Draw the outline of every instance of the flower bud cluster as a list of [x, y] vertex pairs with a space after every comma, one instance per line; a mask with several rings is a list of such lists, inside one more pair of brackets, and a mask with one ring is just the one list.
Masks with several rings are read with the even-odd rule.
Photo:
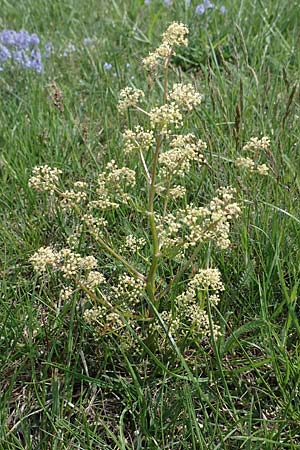
[[122, 250], [125, 251], [127, 250], [131, 252], [132, 253], [141, 250], [146, 244], [146, 240], [143, 238], [139, 238], [131, 234], [130, 234], [126, 236], [125, 241], [122, 247]]
[[188, 41], [186, 37], [189, 33], [189, 29], [182, 23], [173, 22], [162, 35], [162, 42], [171, 46], [186, 46], [188, 45]]
[[137, 150], [146, 151], [153, 145], [155, 141], [154, 134], [152, 130], [146, 131], [140, 126], [136, 126], [134, 130], [126, 129], [123, 134], [124, 146], [124, 154], [130, 154]]
[[46, 272], [48, 268], [52, 267], [52, 268], [57, 266], [59, 260], [58, 256], [58, 252], [54, 249], [50, 247], [41, 247], [29, 260], [30, 262], [33, 266], [35, 271], [41, 274], [42, 273]]
[[85, 280], [82, 281], [83, 284], [91, 290], [93, 290], [100, 285], [106, 282], [105, 278], [103, 274], [97, 271], [93, 270], [91, 270], [88, 274]]
[[94, 327], [97, 334], [112, 334], [116, 333], [120, 336], [120, 332], [125, 326], [125, 325], [120, 317], [120, 315], [114, 312], [109, 312], [106, 307], [100, 306], [95, 306], [91, 308], [86, 310], [83, 315], [84, 320], [90, 325]]
[[185, 176], [190, 169], [192, 161], [202, 165], [205, 161], [202, 151], [206, 149], [206, 143], [200, 140], [197, 140], [193, 134], [188, 134], [186, 135], [178, 135], [171, 141], [169, 150], [159, 155], [159, 164], [162, 166], [161, 171], [161, 176], [166, 176], [170, 174], [173, 176], [177, 175], [181, 177]]
[[251, 158], [247, 157], [240, 157], [235, 160], [235, 167], [245, 169], [252, 173], [257, 173], [260, 175], [268, 175], [269, 171], [268, 165], [264, 164], [256, 164]]
[[117, 208], [119, 207], [119, 202], [127, 203], [130, 197], [126, 190], [134, 187], [136, 182], [135, 177], [135, 172], [127, 167], [119, 168], [114, 160], [112, 160], [107, 164], [105, 169], [99, 176], [97, 181], [98, 187], [96, 191], [97, 196], [95, 200], [90, 201], [87, 206], [89, 210], [96, 209], [105, 210]]
[[242, 148], [243, 152], [248, 152], [254, 154], [254, 158], [256, 161], [249, 157], [240, 157], [235, 160], [235, 166], [238, 168], [245, 169], [252, 173], [256, 173], [260, 175], [268, 175], [269, 171], [269, 167], [265, 164], [259, 164], [258, 161], [260, 158], [260, 152], [268, 153], [270, 148], [270, 138], [265, 136], [260, 139], [256, 137], [251, 138], [250, 141], [245, 144]]
[[150, 53], [147, 57], [143, 59], [142, 63], [145, 68], [152, 72], [156, 69], [156, 68], [162, 59], [165, 63], [174, 53], [174, 47], [179, 46], [188, 46], [188, 41], [186, 36], [189, 32], [187, 27], [181, 23], [173, 22], [163, 34], [162, 39], [162, 43], [154, 52]]
[[127, 108], [132, 107], [136, 107], [145, 94], [142, 90], [132, 87], [127, 87], [120, 91], [119, 98], [118, 109], [120, 112], [124, 112]]
[[[176, 298], [175, 302], [179, 317], [183, 319], [183, 333], [187, 334], [191, 332], [194, 335], [198, 335], [198, 337], [206, 338], [210, 333], [210, 323], [208, 315], [206, 311], [206, 302], [210, 302], [215, 305], [218, 304], [220, 292], [224, 291], [225, 288], [221, 280], [221, 275], [218, 269], [210, 269], [201, 270], [190, 280], [185, 291]], [[219, 328], [216, 324], [212, 323], [214, 337], [220, 334]]]
[[49, 192], [53, 194], [56, 189], [59, 182], [62, 171], [56, 168], [52, 168], [47, 165], [42, 166], [35, 166], [32, 172], [32, 175], [29, 180], [29, 186], [38, 192]]
[[179, 185], [175, 185], [174, 187], [169, 190], [169, 194], [172, 199], [174, 199], [183, 198], [186, 194], [186, 188], [183, 186]]
[[94, 235], [100, 236], [104, 233], [103, 232], [108, 224], [107, 220], [101, 217], [95, 217], [91, 214], [86, 214], [81, 217], [82, 221]]
[[166, 61], [175, 53], [173, 49], [170, 45], [166, 43], [162, 43], [156, 50], [155, 52], [148, 53], [150, 54], [142, 60], [142, 65], [143, 63], [144, 68], [151, 72], [154, 72], [161, 60]]
[[256, 137], [252, 137], [243, 147], [242, 149], [244, 152], [249, 151], [258, 151], [256, 150], [264, 151], [268, 151], [270, 147], [271, 141], [270, 143], [270, 138], [266, 136], [265, 136], [260, 139]]
[[229, 236], [230, 228], [230, 222], [240, 214], [240, 208], [238, 204], [233, 201], [235, 191], [230, 188], [222, 188], [217, 191], [218, 196], [214, 197], [207, 207], [197, 207], [192, 204], [188, 204], [184, 209], [179, 209], [175, 214], [169, 213], [163, 218], [157, 215], [156, 217], [160, 238], [160, 245], [162, 249], [178, 246], [187, 249], [193, 247], [202, 242], [209, 241], [213, 241], [219, 248], [224, 249], [228, 248], [230, 244]]
[[117, 284], [112, 286], [105, 285], [109, 290], [104, 297], [106, 298], [113, 299], [113, 305], [117, 308], [113, 311], [103, 306], [95, 306], [85, 311], [84, 316], [84, 320], [89, 324], [93, 326], [96, 335], [117, 335], [120, 340], [121, 345], [128, 349], [135, 349], [136, 343], [131, 335], [130, 331], [126, 325], [129, 324], [131, 328], [138, 329], [138, 323], [134, 318], [138, 306], [140, 306], [145, 290], [145, 283], [133, 277], [124, 274], [120, 276]]
[[73, 190], [68, 190], [61, 193], [61, 198], [60, 205], [62, 209], [66, 211], [72, 209], [78, 205], [82, 204], [87, 199], [87, 195], [86, 192], [80, 191], [77, 192]]
[[[89, 289], [94, 290], [96, 287], [105, 282], [105, 277], [101, 273], [97, 271], [98, 262], [94, 256], [90, 255], [84, 257], [68, 248], [64, 248], [58, 251], [50, 247], [41, 247], [29, 260], [33, 266], [35, 271], [42, 275], [49, 269], [56, 272], [60, 272], [63, 278], [69, 282], [76, 280]], [[70, 297], [73, 292], [72, 288], [70, 286], [64, 287], [61, 293], [61, 298], [66, 299]]]
[[176, 128], [180, 128], [183, 124], [183, 118], [182, 114], [178, 105], [173, 101], [173, 102], [165, 104], [159, 107], [156, 107], [151, 110], [149, 114], [151, 127], [153, 130], [156, 126], [162, 132], [167, 132], [169, 127], [172, 125]]
[[111, 288], [115, 298], [122, 303], [124, 302], [124, 307], [128, 308], [129, 307], [134, 307], [140, 303], [143, 297], [145, 290], [146, 286], [144, 282], [138, 279], [128, 275], [122, 275], [119, 277], [119, 281], [117, 285]]
[[184, 110], [191, 111], [195, 107], [200, 105], [202, 101], [202, 97], [195, 89], [191, 83], [185, 84], [180, 83], [178, 84], [174, 84], [173, 88], [168, 97], [169, 101], [174, 101], [178, 106]]

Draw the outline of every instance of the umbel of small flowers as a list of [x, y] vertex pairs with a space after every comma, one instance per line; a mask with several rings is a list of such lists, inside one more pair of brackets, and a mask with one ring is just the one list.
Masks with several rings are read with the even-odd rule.
[[[242, 152], [245, 156], [238, 157], [235, 161], [235, 165], [237, 168], [244, 169], [250, 173], [256, 173], [260, 175], [269, 175], [269, 167], [264, 163], [259, 162], [265, 158], [268, 154], [270, 150], [270, 141], [269, 137], [265, 136], [260, 139], [256, 137], [250, 139], [250, 141], [245, 144], [242, 149]], [[250, 156], [246, 155], [252, 155]]]
[[[205, 243], [210, 242], [222, 250], [230, 246], [230, 223], [240, 215], [240, 206], [236, 203], [234, 190], [229, 187], [220, 187], [208, 204], [188, 203], [186, 193], [189, 172], [200, 170], [205, 163], [206, 143], [193, 134], [183, 132], [183, 122], [201, 105], [202, 97], [191, 83], [176, 83], [169, 86], [169, 66], [178, 46], [187, 46], [189, 29], [182, 23], [172, 23], [163, 34], [161, 45], [143, 60], [143, 67], [154, 77], [161, 71], [163, 75], [161, 103], [151, 108], [147, 107], [146, 96], [143, 91], [134, 87], [127, 87], [121, 91], [118, 107], [121, 115], [131, 109], [132, 127], [123, 129], [123, 158], [127, 158], [129, 166], [139, 161], [142, 170], [137, 173], [131, 168], [112, 159], [104, 166], [95, 183], [89, 184], [84, 180], [75, 181], [67, 190], [62, 187], [61, 170], [47, 166], [35, 167], [29, 182], [30, 187], [39, 192], [47, 192], [56, 203], [56, 207], [73, 223], [75, 215], [79, 220], [73, 235], [68, 237], [68, 246], [59, 250], [55, 245], [39, 249], [30, 260], [36, 271], [42, 276], [55, 272], [60, 278], [63, 286], [60, 298], [67, 299], [80, 289], [91, 303], [84, 313], [84, 318], [97, 334], [109, 341], [111, 336], [120, 338], [120, 345], [134, 349], [136, 341], [132, 337], [132, 330], [143, 339], [150, 338], [158, 346], [163, 345], [164, 337], [158, 319], [162, 320], [182, 348], [199, 345], [213, 333], [217, 339], [220, 332], [218, 325], [213, 323], [207, 312], [208, 302], [216, 306], [224, 289], [219, 271], [215, 268], [201, 269], [192, 276], [184, 279], [197, 259]], [[99, 267], [97, 254], [82, 256], [75, 250], [86, 236], [88, 242], [94, 240], [108, 256], [115, 260], [121, 272], [107, 283], [107, 276]], [[137, 219], [135, 233], [130, 232], [122, 238], [112, 239], [110, 222], [120, 211], [129, 216], [134, 208]], [[144, 177], [139, 181], [146, 184], [146, 194], [141, 193], [137, 183], [137, 177]], [[117, 248], [111, 243], [118, 241]], [[148, 229], [143, 226], [147, 220]]]

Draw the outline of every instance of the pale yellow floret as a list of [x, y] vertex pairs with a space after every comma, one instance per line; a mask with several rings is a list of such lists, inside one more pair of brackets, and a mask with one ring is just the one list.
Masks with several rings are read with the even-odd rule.
[[192, 160], [193, 161], [201, 164], [205, 162], [202, 152], [206, 147], [206, 145], [203, 141], [199, 140], [192, 134], [185, 135], [178, 135], [171, 141], [170, 146], [171, 148], [165, 152], [159, 155], [159, 162], [161, 166], [162, 175], [172, 174], [172, 176], [178, 175], [178, 176], [182, 177], [186, 175], [190, 169]]
[[162, 44], [153, 52], [149, 53], [149, 55], [142, 60], [142, 63], [145, 68], [151, 72], [153, 72], [162, 60], [165, 64], [171, 56], [175, 54], [174, 47], [179, 46], [187, 46], [188, 42], [186, 36], [189, 32], [188, 28], [182, 23], [173, 22], [163, 34], [162, 39]]
[[256, 137], [253, 137], [244, 145], [242, 150], [245, 151], [251, 151], [262, 150], [264, 151], [269, 150], [270, 146], [270, 138], [266, 136], [265, 136], [260, 139]]
[[253, 170], [255, 166], [255, 163], [251, 158], [247, 157], [240, 157], [235, 160], [235, 166], [239, 168], [244, 168], [249, 170]]
[[153, 108], [149, 113], [151, 128], [155, 128], [156, 126], [162, 131], [167, 131], [172, 124], [176, 128], [180, 128], [183, 124], [183, 117], [178, 105], [174, 102], [170, 102], [172, 103], [165, 104], [159, 107]]
[[119, 97], [118, 110], [121, 112], [125, 111], [127, 108], [132, 107], [136, 107], [145, 94], [142, 90], [132, 87], [127, 87], [120, 91]]
[[123, 134], [124, 146], [124, 154], [130, 154], [135, 151], [140, 150], [145, 151], [149, 149], [149, 147], [153, 145], [155, 141], [154, 134], [152, 130], [146, 131], [140, 126], [136, 126], [134, 130], [126, 129]]
[[264, 164], [255, 164], [255, 163], [252, 159], [248, 157], [244, 158], [245, 157], [239, 157], [235, 162], [235, 166], [238, 168], [242, 168], [248, 170], [252, 173], [258, 173], [258, 174], [263, 176], [268, 175], [269, 171], [268, 165]]
[[130, 234], [125, 237], [125, 241], [123, 245], [122, 250], [138, 251], [146, 245], [146, 240], [143, 238], [139, 238], [131, 234]]
[[56, 168], [52, 168], [47, 165], [42, 166], [38, 166], [34, 167], [33, 171], [28, 183], [30, 187], [39, 192], [47, 192], [54, 193], [60, 180], [60, 176], [62, 173], [62, 171]]
[[123, 275], [119, 277], [119, 281], [117, 285], [112, 287], [112, 291], [114, 292], [116, 299], [121, 299], [125, 298], [127, 303], [133, 306], [139, 303], [143, 296], [145, 289], [145, 283], [138, 279], [128, 275]]
[[70, 299], [74, 293], [74, 290], [70, 287], [64, 287], [60, 292], [60, 299], [64, 301], [66, 301]]
[[172, 46], [186, 46], [188, 45], [188, 41], [186, 37], [189, 33], [189, 29], [182, 23], [173, 22], [162, 35], [162, 42], [165, 44]]
[[269, 167], [265, 164], [261, 164], [256, 166], [256, 171], [258, 174], [263, 176], [268, 175], [269, 171]]
[[102, 236], [103, 232], [108, 224], [107, 220], [103, 218], [97, 218], [95, 217], [91, 214], [86, 214], [81, 217], [82, 222], [87, 225], [87, 226], [94, 234]]
[[91, 290], [106, 282], [104, 275], [97, 271], [93, 270], [89, 272], [86, 279], [82, 281], [82, 285], [83, 284]]
[[180, 185], [177, 185], [175, 186], [169, 190], [169, 194], [172, 199], [176, 199], [184, 197], [186, 194], [186, 189], [185, 187]]
[[73, 190], [69, 190], [61, 193], [60, 196], [61, 198], [60, 205], [63, 210], [69, 210], [81, 204], [87, 199], [87, 195], [85, 192], [81, 191], [76, 192]]
[[29, 260], [33, 267], [36, 272], [41, 273], [46, 272], [47, 268], [54, 267], [56, 267], [59, 261], [59, 255], [57, 251], [50, 247], [41, 247]]
[[202, 97], [195, 89], [191, 83], [187, 84], [177, 83], [179, 84], [174, 84], [173, 88], [169, 95], [168, 94], [168, 99], [175, 102], [181, 108], [188, 111], [192, 111], [196, 107], [200, 105], [202, 101]]

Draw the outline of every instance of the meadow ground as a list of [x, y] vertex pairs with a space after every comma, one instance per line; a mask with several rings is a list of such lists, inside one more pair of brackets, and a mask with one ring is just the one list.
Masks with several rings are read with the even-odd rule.
[[[299, 306], [296, 298], [299, 289], [300, 97], [299, 83], [300, 67], [300, 9], [297, 1], [261, 0], [224, 1], [202, 14], [195, 15], [196, 1], [189, 6], [184, 0], [174, 0], [172, 6], [156, 0], [147, 5], [141, 0], [108, 1], [54, 0], [1, 0], [0, 29], [26, 30], [39, 36], [42, 47], [51, 41], [53, 49], [48, 59], [43, 52], [43, 73], [7, 66], [0, 73], [0, 141], [1, 207], [0, 238], [1, 266], [0, 339], [1, 351], [0, 450], [193, 449], [300, 449], [300, 340]], [[172, 21], [182, 21], [190, 27], [189, 46], [173, 60], [173, 71], [178, 79], [192, 82], [204, 97], [189, 129], [206, 143], [207, 166], [189, 175], [187, 189], [188, 200], [197, 203], [211, 199], [218, 187], [229, 184], [237, 189], [243, 212], [231, 229], [231, 247], [222, 251], [206, 245], [198, 256], [197, 267], [205, 267], [211, 262], [220, 269], [225, 287], [217, 312], [223, 335], [220, 340], [197, 347], [200, 363], [193, 368], [192, 356], [187, 353], [161, 355], [140, 343], [140, 358], [125, 351], [116, 338], [113, 349], [102, 340], [97, 341], [82, 315], [80, 298], [76, 296], [57, 307], [58, 290], [54, 282], [45, 284], [36, 276], [28, 260], [38, 248], [53, 243], [63, 246], [69, 230], [64, 218], [41, 196], [27, 186], [33, 166], [45, 164], [62, 169], [66, 178], [93, 180], [109, 160], [124, 161], [121, 138], [125, 120], [117, 111], [118, 91], [129, 84], [145, 90], [152, 103], [156, 100], [157, 92], [141, 68], [141, 59], [159, 43], [161, 34]], [[234, 162], [241, 154], [241, 148], [253, 136], [269, 136], [272, 144], [263, 161], [270, 169], [267, 177], [235, 171]], [[114, 218], [111, 232], [117, 246], [126, 229], [134, 233], [140, 230], [134, 214], [121, 209]], [[119, 268], [103, 250], [98, 250], [99, 265], [110, 275]], [[51, 98], [51, 84], [56, 84], [57, 105]], [[137, 188], [142, 195], [145, 183], [141, 177]], [[142, 225], [145, 236], [150, 234], [147, 223]]]

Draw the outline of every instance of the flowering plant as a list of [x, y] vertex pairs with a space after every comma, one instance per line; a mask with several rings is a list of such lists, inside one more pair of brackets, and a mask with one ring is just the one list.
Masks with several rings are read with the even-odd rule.
[[[171, 60], [178, 46], [187, 46], [188, 27], [180, 23], [172, 23], [163, 35], [161, 45], [143, 60], [143, 66], [162, 88], [161, 103], [148, 109], [144, 91], [131, 86], [121, 90], [118, 108], [120, 113], [126, 115], [129, 110], [136, 115], [130, 114], [130, 126], [123, 131], [123, 157], [127, 158], [129, 165], [120, 165], [115, 159], [108, 162], [99, 175], [95, 185], [81, 180], [74, 182], [68, 190], [62, 188], [61, 170], [47, 166], [35, 167], [28, 184], [37, 191], [49, 193], [57, 209], [72, 223], [76, 223], [74, 233], [68, 237], [68, 246], [62, 249], [53, 246], [40, 248], [29, 260], [41, 276], [47, 276], [49, 270], [58, 274], [62, 286], [60, 298], [65, 301], [80, 291], [86, 300], [84, 304], [84, 318], [98, 337], [104, 337], [108, 346], [111, 338], [116, 338], [125, 349], [134, 349], [140, 339], [154, 348], [169, 351], [170, 343], [175, 343], [181, 351], [191, 351], [206, 342], [213, 333], [216, 339], [220, 333], [220, 328], [209, 313], [209, 305], [217, 305], [224, 287], [219, 270], [211, 267], [194, 271], [193, 267], [205, 243], [209, 242], [222, 249], [229, 247], [230, 222], [240, 214], [240, 208], [234, 199], [234, 190], [229, 187], [220, 187], [208, 204], [188, 203], [188, 176], [193, 171], [198, 172], [206, 164], [206, 143], [193, 134], [182, 132], [184, 122], [201, 103], [202, 97], [191, 84], [176, 83], [170, 86], [169, 75]], [[134, 209], [134, 232], [127, 232], [120, 243], [113, 234], [114, 224], [124, 216], [130, 217]], [[101, 270], [97, 246], [117, 263], [118, 273]], [[85, 248], [94, 249], [94, 254], [85, 256], [78, 252]], [[147, 186], [145, 190], [140, 190], [141, 183]], [[135, 170], [138, 163], [141, 170]]]
[[[40, 40], [36, 34], [31, 34], [24, 30], [18, 31], [6, 29], [0, 33], [0, 70], [3, 70], [3, 66], [9, 61], [12, 61], [22, 68], [31, 69], [39, 73], [42, 72], [43, 68], [41, 52], [39, 48]], [[47, 53], [47, 46], [46, 48], [46, 55]]]

